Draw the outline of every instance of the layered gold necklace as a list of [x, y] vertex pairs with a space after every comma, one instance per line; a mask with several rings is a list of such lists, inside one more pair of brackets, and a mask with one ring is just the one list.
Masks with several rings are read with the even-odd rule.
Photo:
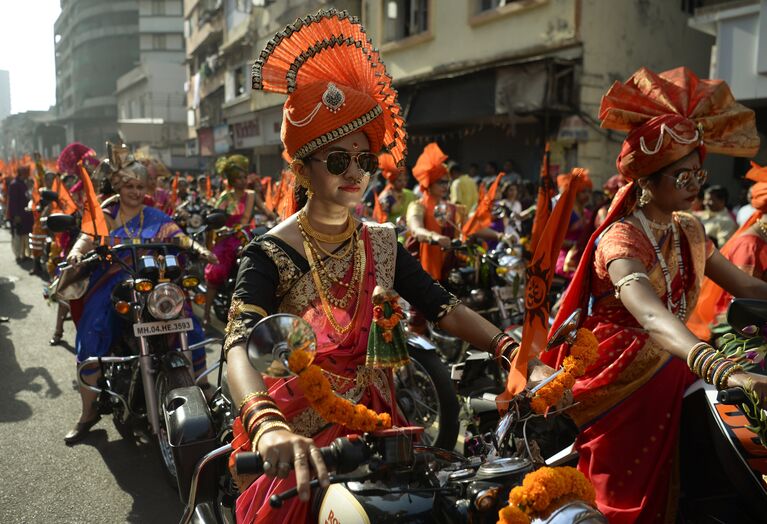
[[143, 205], [140, 212], [139, 221], [139, 225], [137, 230], [133, 231], [129, 230], [128, 224], [129, 220], [125, 221], [125, 216], [122, 211], [122, 209], [119, 210], [120, 219], [122, 223], [123, 228], [129, 239], [133, 241], [140, 236], [143, 230], [144, 222], [144, 211]]
[[[297, 216], [297, 224], [303, 238], [303, 244], [315, 287], [319, 296], [324, 314], [336, 332], [340, 334], [346, 334], [351, 330], [359, 310], [363, 279], [366, 262], [364, 243], [357, 233], [356, 222], [349, 216], [346, 229], [337, 235], [329, 235], [318, 232], [310, 224], [303, 209]], [[323, 261], [321, 253], [329, 257], [340, 261], [350, 255], [352, 260], [352, 275], [348, 283], [342, 281], [342, 277], [337, 279]], [[333, 312], [333, 307], [346, 310], [352, 301], [356, 302], [348, 325], [342, 325], [337, 321]], [[323, 248], [320, 242], [329, 243], [340, 243], [348, 241], [348, 245], [337, 253], [333, 253]], [[334, 283], [345, 289], [341, 296], [336, 296], [333, 292]]]

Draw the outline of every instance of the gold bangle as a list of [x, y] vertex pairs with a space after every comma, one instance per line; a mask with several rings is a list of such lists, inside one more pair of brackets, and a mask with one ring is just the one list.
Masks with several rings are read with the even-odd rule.
[[252, 392], [246, 395], [240, 403], [238, 411], [239, 412], [241, 411], [245, 403], [250, 400], [257, 397], [265, 397], [265, 399], [272, 400], [270, 396], [268, 391], [258, 391], [256, 392]]
[[261, 409], [276, 408], [278, 407], [275, 402], [269, 399], [263, 399], [255, 402], [245, 407], [245, 410], [239, 415], [244, 424], [244, 422], [249, 413], [256, 409]]
[[709, 360], [703, 370], [705, 375], [703, 377], [705, 382], [712, 384], [712, 380], [711, 380], [713, 373], [718, 366], [725, 359], [719, 355], [715, 353], [714, 358]]
[[254, 412], [256, 413], [251, 412], [253, 416], [253, 420], [249, 420], [245, 431], [250, 434], [253, 429], [258, 426], [259, 421], [264, 423], [265, 419], [271, 418], [287, 422], [282, 412], [278, 408], [274, 407], [275, 408], [267, 408]]
[[711, 350], [706, 352], [700, 357], [696, 363], [696, 367], [695, 374], [701, 378], [704, 378], [709, 365], [716, 359], [716, 352], [713, 350]]
[[723, 372], [720, 378], [719, 382], [716, 387], [719, 390], [728, 388], [727, 384], [730, 377], [734, 374], [738, 372], [744, 371], [744, 368], [740, 365], [734, 364]]
[[699, 342], [692, 347], [689, 352], [687, 356], [687, 363], [688, 367], [692, 369], [694, 363], [697, 356], [702, 351], [707, 347], [712, 347], [708, 343], [704, 342]]
[[286, 422], [280, 421], [266, 421], [259, 426], [252, 440], [252, 449], [257, 451], [259, 442], [263, 435], [268, 432], [274, 429], [283, 429], [290, 432], [290, 428]]

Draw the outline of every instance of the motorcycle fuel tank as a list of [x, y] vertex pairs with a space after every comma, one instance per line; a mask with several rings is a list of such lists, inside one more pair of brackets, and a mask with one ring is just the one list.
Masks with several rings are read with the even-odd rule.
[[361, 490], [374, 488], [367, 483], [351, 482], [347, 484], [334, 484], [329, 487], [324, 495], [321, 503], [317, 523], [322, 524], [383, 524], [392, 523], [403, 524], [428, 523], [433, 522], [432, 508], [433, 504], [433, 495], [428, 493], [396, 493], [368, 495], [360, 493]]

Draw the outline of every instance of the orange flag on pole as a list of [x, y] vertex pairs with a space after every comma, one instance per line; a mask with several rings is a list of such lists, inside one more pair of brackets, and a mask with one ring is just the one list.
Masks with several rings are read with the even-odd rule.
[[264, 204], [267, 209], [271, 211], [275, 211], [275, 191], [273, 179], [270, 176], [267, 182], [267, 187], [265, 193]]
[[482, 197], [475, 211], [463, 227], [462, 232], [467, 237], [484, 228], [489, 227], [492, 222], [492, 207], [500, 180], [504, 175], [504, 173], [499, 173], [494, 181]]
[[109, 230], [107, 226], [104, 214], [98, 200], [90, 177], [81, 159], [78, 163], [80, 174], [80, 178], [83, 184], [84, 204], [81, 231], [95, 238], [98, 243], [103, 243], [109, 235]]
[[533, 223], [529, 249], [531, 253], [535, 253], [539, 241], [551, 213], [551, 204], [552, 200], [556, 194], [556, 189], [550, 174], [550, 146], [548, 141], [545, 146], [545, 150], [540, 171], [540, 178], [535, 215]]
[[206, 200], [210, 201], [211, 200], [213, 195], [212, 192], [211, 179], [209, 174], [207, 174], [206, 177]]
[[379, 223], [383, 223], [387, 221], [388, 218], [386, 213], [384, 212], [379, 200], [378, 193], [374, 190], [374, 207], [372, 217], [375, 220]]
[[[525, 291], [525, 314], [522, 341], [509, 373], [505, 391], [498, 396], [496, 401], [499, 411], [504, 412], [508, 409], [508, 403], [514, 396], [523, 391], [527, 383], [527, 371], [530, 355], [538, 355], [545, 347], [547, 338], [550, 307], [548, 300], [548, 293], [554, 273], [557, 258], [567, 232], [576, 194], [576, 184], [571, 183], [564, 191], [549, 217], [527, 270], [527, 281]], [[580, 177], [584, 170], [575, 167], [571, 176], [575, 178]]]
[[52, 186], [52, 190], [58, 194], [58, 201], [53, 203], [53, 208], [56, 210], [66, 214], [72, 214], [77, 211], [77, 207], [68, 190], [61, 180], [60, 176], [57, 175], [54, 180]]

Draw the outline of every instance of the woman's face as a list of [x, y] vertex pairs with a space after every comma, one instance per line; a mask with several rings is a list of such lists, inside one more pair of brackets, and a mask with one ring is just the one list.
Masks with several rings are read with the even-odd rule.
[[430, 195], [436, 198], [441, 199], [446, 197], [449, 191], [449, 185], [450, 181], [447, 173], [445, 176], [434, 182], [429, 186], [428, 191]]
[[395, 190], [400, 191], [406, 187], [408, 179], [407, 173], [403, 169], [398, 175], [393, 182], [393, 186]]
[[[370, 153], [370, 146], [366, 135], [362, 132], [358, 131], [327, 145], [313, 153], [305, 159], [303, 169], [309, 176], [313, 198], [346, 207], [351, 207], [356, 205], [360, 202], [369, 182], [370, 173], [364, 171], [360, 168], [356, 155], [360, 153]], [[326, 162], [329, 154], [335, 151], [351, 153], [352, 157], [346, 171], [339, 175], [332, 174], [328, 170]]]
[[676, 188], [676, 177], [683, 171], [700, 169], [701, 164], [699, 155], [696, 151], [661, 170], [657, 181], [649, 183], [649, 187], [652, 193], [652, 202], [664, 212], [669, 213], [676, 211], [685, 211], [691, 208], [700, 190], [700, 186], [695, 176], [690, 176], [688, 184], [680, 189]]
[[126, 181], [119, 190], [120, 202], [129, 207], [137, 207], [143, 204], [144, 196], [147, 190], [147, 183], [143, 180], [130, 178]]
[[241, 171], [237, 170], [227, 177], [227, 181], [229, 185], [232, 189], [236, 191], [240, 191], [245, 189], [247, 184], [246, 174]]
[[515, 185], [510, 185], [506, 190], [504, 197], [506, 200], [513, 201], [517, 200], [518, 196], [518, 187]]

